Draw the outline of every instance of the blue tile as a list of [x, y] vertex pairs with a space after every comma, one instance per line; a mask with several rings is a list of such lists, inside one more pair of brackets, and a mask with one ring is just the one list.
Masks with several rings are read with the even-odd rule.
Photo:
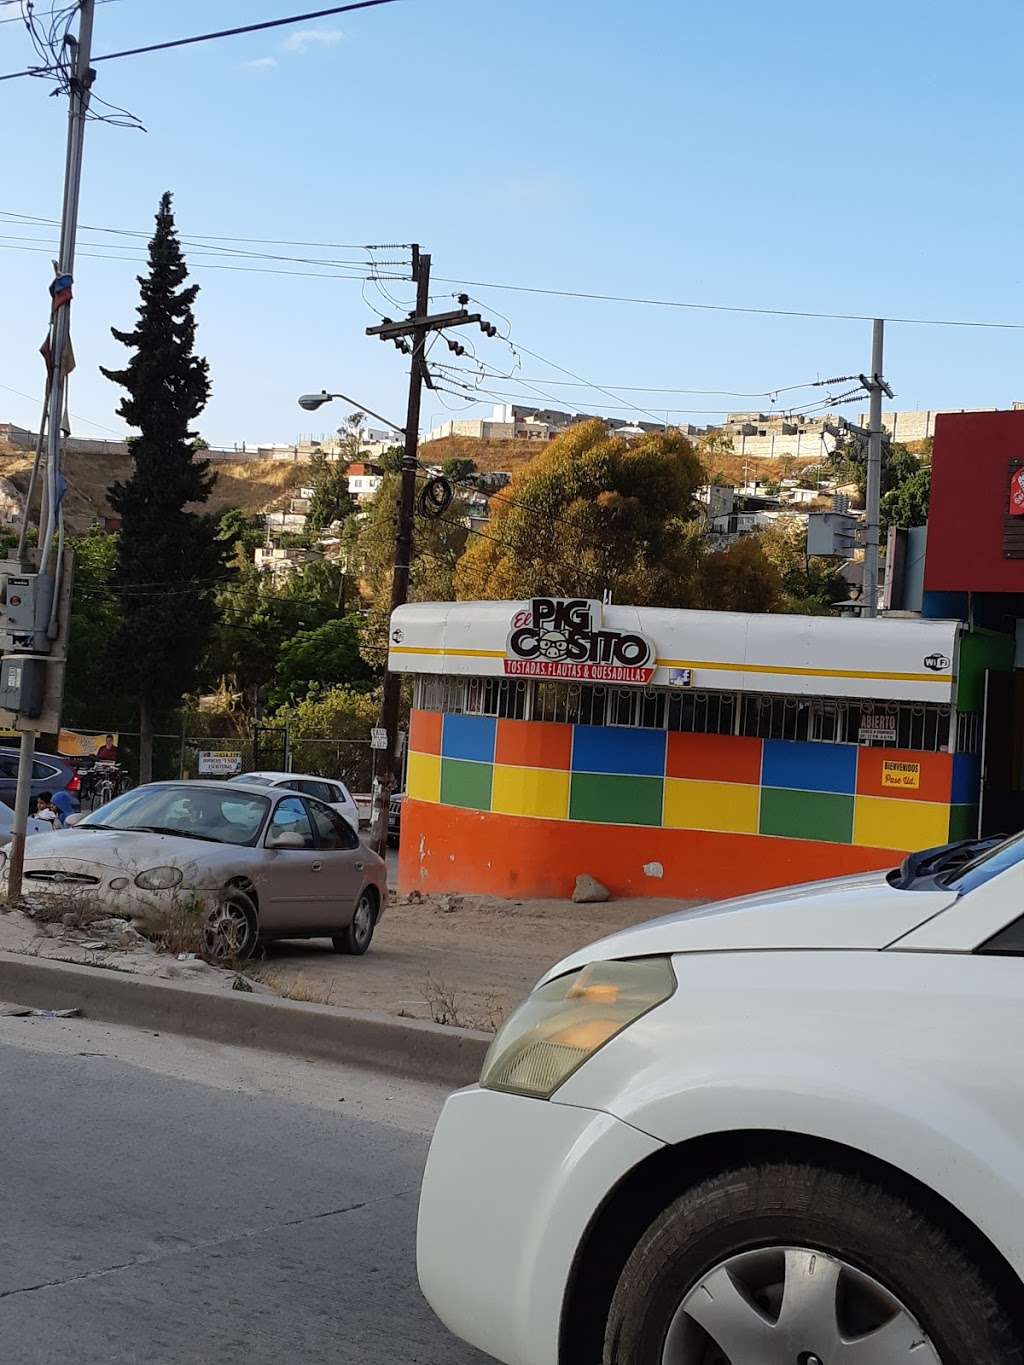
[[839, 794], [854, 794], [856, 789], [857, 746], [766, 740], [763, 748], [762, 786], [806, 791], [829, 792]]
[[966, 753], [956, 753], [953, 758], [953, 768], [951, 804], [975, 804], [978, 800], [980, 781], [980, 759], [978, 755]]
[[665, 768], [666, 735], [664, 731], [576, 725], [573, 736], [572, 771], [664, 777]]
[[447, 714], [444, 718], [442, 737], [442, 757], [490, 763], [494, 760], [496, 729], [496, 719], [492, 717]]

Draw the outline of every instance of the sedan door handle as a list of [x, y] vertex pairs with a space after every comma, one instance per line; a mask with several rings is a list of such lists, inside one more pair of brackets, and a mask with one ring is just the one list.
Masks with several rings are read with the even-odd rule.
[[318, 872], [322, 870], [323, 865], [321, 861], [317, 861], [312, 864], [311, 869], [314, 872]]

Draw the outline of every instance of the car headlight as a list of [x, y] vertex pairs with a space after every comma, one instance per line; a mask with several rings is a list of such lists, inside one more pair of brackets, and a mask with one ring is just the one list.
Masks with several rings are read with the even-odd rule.
[[182, 880], [182, 871], [174, 866], [162, 866], [144, 871], [136, 876], [135, 885], [142, 889], [150, 891], [157, 891], [170, 889], [179, 885]]
[[546, 1099], [601, 1047], [638, 1018], [673, 995], [677, 983], [668, 957], [597, 962], [558, 978], [535, 990], [501, 1027], [489, 1049], [483, 1065], [480, 1084], [486, 1088]]

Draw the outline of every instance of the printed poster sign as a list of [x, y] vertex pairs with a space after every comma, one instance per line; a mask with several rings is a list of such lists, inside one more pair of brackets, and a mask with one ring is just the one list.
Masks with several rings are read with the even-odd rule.
[[650, 683], [655, 671], [656, 657], [654, 644], [642, 634], [603, 627], [602, 604], [596, 600], [534, 598], [528, 606], [515, 614], [507, 640], [504, 672], [506, 676], [621, 683], [643, 685]]
[[119, 736], [116, 732], [96, 733], [62, 729], [59, 731], [57, 750], [60, 755], [73, 758], [96, 757], [108, 761], [117, 761]]
[[371, 730], [371, 750], [387, 750], [388, 740], [387, 730], [382, 727], [373, 727]]
[[1024, 465], [1014, 471], [1011, 477], [1010, 483], [1008, 512], [1010, 516], [1019, 517], [1024, 516]]
[[237, 751], [198, 751], [198, 772], [200, 776], [231, 776], [238, 775], [242, 769], [242, 754]]
[[873, 713], [862, 713], [859, 726], [858, 735], [860, 743], [879, 742], [896, 743], [896, 718], [895, 714]]
[[920, 785], [921, 764], [919, 762], [892, 760], [883, 760], [882, 767], [882, 786], [891, 788], [910, 789], [918, 789]]

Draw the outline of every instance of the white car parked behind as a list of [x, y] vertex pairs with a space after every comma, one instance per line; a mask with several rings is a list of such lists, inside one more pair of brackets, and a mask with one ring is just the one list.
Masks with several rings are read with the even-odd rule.
[[1024, 847], [1023, 834], [948, 872], [921, 876], [909, 859], [903, 869], [751, 896], [646, 923], [590, 946], [555, 966], [494, 1038], [479, 1084], [450, 1097], [435, 1132], [424, 1177], [418, 1229], [418, 1274], [426, 1297], [451, 1330], [500, 1361], [522, 1365], [869, 1365], [1022, 1365], [1024, 1352]]
[[329, 805], [341, 814], [357, 832], [360, 824], [358, 808], [346, 785], [339, 780], [323, 778], [311, 775], [276, 771], [259, 771], [246, 773], [230, 779], [231, 782], [264, 785], [296, 791]]

